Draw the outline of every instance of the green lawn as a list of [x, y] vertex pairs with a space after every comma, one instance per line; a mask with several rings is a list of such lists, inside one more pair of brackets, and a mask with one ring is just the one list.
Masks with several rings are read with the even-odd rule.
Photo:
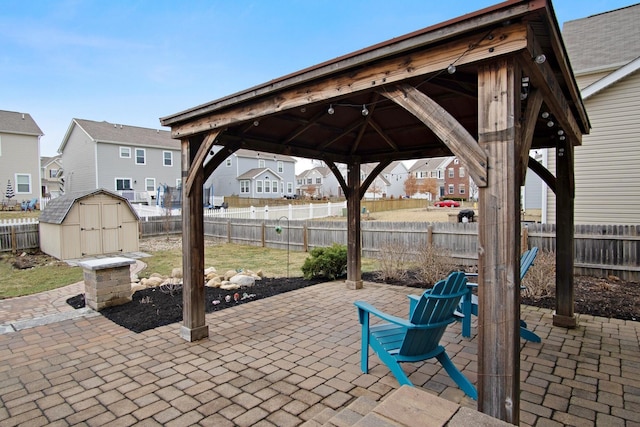
[[[309, 254], [307, 253], [282, 250], [232, 244], [205, 246], [205, 268], [213, 266], [220, 272], [241, 269], [257, 271], [261, 269], [266, 277], [286, 277], [288, 271], [290, 277], [297, 277], [302, 276], [301, 267]], [[71, 267], [61, 262], [51, 262], [45, 265], [39, 265], [31, 269], [23, 270], [14, 268], [9, 261], [13, 256], [9, 253], [0, 254], [0, 277], [4, 278], [0, 283], [0, 298], [6, 298], [32, 294], [53, 289], [83, 280], [82, 268], [77, 267]], [[149, 266], [139, 275], [145, 277], [153, 273], [169, 275], [173, 268], [181, 267], [182, 261], [182, 253], [180, 249], [153, 252], [151, 257], [141, 259]], [[362, 271], [375, 271], [375, 260], [362, 259]]]

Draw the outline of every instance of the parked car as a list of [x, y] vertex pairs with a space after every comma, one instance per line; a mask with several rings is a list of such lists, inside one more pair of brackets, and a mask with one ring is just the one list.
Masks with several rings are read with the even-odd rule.
[[434, 203], [434, 206], [439, 207], [459, 207], [460, 205], [461, 204], [457, 201], [451, 200], [441, 200], [443, 201], [438, 201]]

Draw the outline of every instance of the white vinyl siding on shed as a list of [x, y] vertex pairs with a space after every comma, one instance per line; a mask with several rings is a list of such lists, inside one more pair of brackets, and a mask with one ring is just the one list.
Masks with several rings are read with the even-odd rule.
[[[635, 72], [592, 96], [584, 101], [592, 126], [591, 134], [583, 136], [582, 146], [574, 147], [575, 169], [575, 224], [637, 224], [640, 210], [640, 124], [640, 72]], [[549, 190], [547, 222], [556, 223], [555, 195]], [[555, 150], [549, 150], [549, 170], [555, 174]]]

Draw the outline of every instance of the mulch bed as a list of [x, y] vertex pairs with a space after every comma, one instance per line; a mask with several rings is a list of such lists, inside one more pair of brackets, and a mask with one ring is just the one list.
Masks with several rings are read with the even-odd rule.
[[[603, 279], [584, 276], [574, 276], [575, 312], [579, 313], [618, 319], [636, 321], [640, 318], [640, 283], [622, 281], [615, 278]], [[159, 288], [150, 288], [135, 293], [130, 303], [104, 309], [100, 313], [117, 324], [135, 332], [140, 332], [160, 326], [182, 321], [182, 291], [170, 293]], [[265, 278], [257, 282], [253, 287], [236, 291], [225, 291], [215, 288], [205, 288], [205, 309], [207, 313], [216, 311], [324, 282], [325, 279], [306, 280], [300, 276], [293, 278]], [[401, 281], [382, 281], [377, 273], [363, 273], [362, 278], [367, 281], [420, 288], [425, 288], [414, 275], [409, 275]], [[539, 299], [523, 298], [521, 303], [538, 307], [553, 309], [555, 304], [555, 297], [548, 296]], [[80, 294], [66, 301], [75, 308], [84, 307], [84, 295]], [[250, 296], [242, 299], [245, 292]], [[225, 301], [226, 296], [230, 296], [230, 301]], [[236, 293], [238, 300], [233, 300]]]

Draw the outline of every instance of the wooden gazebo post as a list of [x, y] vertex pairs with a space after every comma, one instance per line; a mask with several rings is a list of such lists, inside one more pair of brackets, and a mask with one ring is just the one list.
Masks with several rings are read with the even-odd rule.
[[348, 165], [347, 180], [349, 191], [347, 195], [347, 217], [348, 221], [347, 242], [348, 257], [346, 286], [350, 289], [363, 289], [363, 284], [361, 274], [361, 236], [360, 209], [361, 205], [360, 194], [360, 162], [353, 162]]
[[482, 412], [513, 424], [519, 425], [520, 358], [519, 353], [520, 342], [519, 327], [520, 316], [519, 295], [520, 290], [519, 269], [520, 206], [519, 189], [521, 180], [517, 149], [520, 145], [520, 128], [517, 124], [519, 93], [516, 89], [519, 82], [519, 70], [514, 59], [505, 58], [480, 66], [478, 72], [478, 119], [479, 145], [488, 153], [488, 186], [479, 188], [479, 212], [480, 220], [478, 232], [479, 269], [478, 358], [478, 409]]
[[181, 156], [182, 172], [182, 192], [183, 262], [183, 324], [180, 330], [180, 336], [190, 342], [199, 340], [209, 336], [208, 327], [205, 322], [204, 267], [203, 193], [204, 175], [201, 162], [197, 162], [196, 154], [202, 140], [198, 138], [182, 139], [182, 152]]
[[571, 328], [577, 327], [577, 321], [574, 312], [574, 288], [573, 283], [574, 255], [574, 200], [575, 196], [573, 172], [574, 168], [573, 159], [573, 146], [568, 138], [560, 143], [556, 149], [557, 173], [556, 202], [557, 206], [556, 217], [556, 310], [553, 316], [553, 325]]

